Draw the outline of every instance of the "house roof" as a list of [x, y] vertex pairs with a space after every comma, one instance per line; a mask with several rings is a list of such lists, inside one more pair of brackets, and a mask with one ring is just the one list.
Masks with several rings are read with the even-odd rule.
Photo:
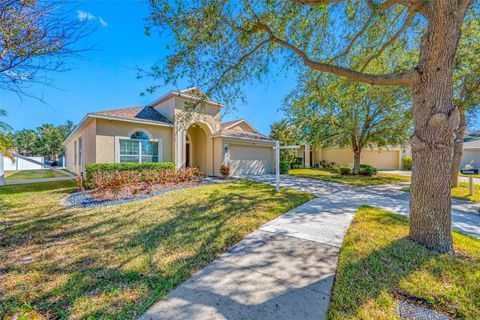
[[88, 113], [63, 142], [65, 144], [89, 119], [96, 118], [100, 118], [110, 120], [126, 121], [131, 122], [164, 126], [173, 127], [173, 124], [165, 117], [156, 111], [153, 107], [147, 106], [139, 106], [135, 107], [127, 108], [110, 110]]
[[169, 120], [158, 112], [152, 107], [148, 106], [138, 106], [140, 107], [125, 108], [121, 109], [109, 110], [97, 112], [90, 113], [90, 115], [104, 116], [108, 117], [119, 118], [129, 120], [145, 120], [167, 124], [172, 124]]
[[479, 140], [475, 140], [467, 142], [464, 142], [463, 147], [465, 149], [480, 149], [480, 138]]
[[230, 129], [222, 129], [220, 130], [213, 135], [215, 136], [219, 136], [229, 138], [233, 138], [251, 140], [258, 140], [268, 142], [274, 142], [275, 140], [269, 137], [259, 133], [258, 132], [242, 131]]
[[221, 103], [211, 100], [205, 95], [196, 87], [192, 87], [183, 90], [171, 91], [163, 96], [148, 104], [148, 106], [155, 106], [164, 101], [176, 96], [197, 101], [201, 101], [219, 107], [224, 107]]
[[244, 120], [242, 119], [238, 119], [236, 120], [230, 121], [221, 123], [221, 128], [224, 129], [222, 128], [227, 128], [233, 125], [242, 121]]

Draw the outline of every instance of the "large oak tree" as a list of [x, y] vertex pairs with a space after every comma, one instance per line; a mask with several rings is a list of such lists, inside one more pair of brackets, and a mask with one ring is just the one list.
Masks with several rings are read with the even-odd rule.
[[[238, 95], [240, 85], [253, 79], [265, 79], [274, 70], [296, 66], [301, 62], [310, 69], [328, 73], [373, 85], [403, 86], [412, 88], [414, 131], [410, 141], [413, 155], [413, 172], [410, 207], [410, 238], [431, 248], [444, 252], [453, 251], [451, 224], [450, 174], [452, 167], [453, 137], [459, 123], [459, 111], [453, 101], [453, 75], [457, 48], [461, 35], [461, 29], [468, 10], [478, 10], [473, 0], [256, 0], [247, 1], [201, 0], [150, 0], [152, 11], [147, 31], [158, 30], [170, 41], [172, 54], [151, 69], [150, 75], [169, 81], [187, 77], [203, 88], [212, 88], [207, 91], [234, 100]], [[371, 71], [368, 65], [391, 50], [401, 50], [418, 51], [418, 57], [407, 63], [392, 61], [389, 72], [380, 74]], [[358, 66], [350, 67], [348, 58], [353, 55], [364, 59]]]
[[411, 127], [411, 109], [408, 92], [395, 88], [364, 85], [353, 81], [326, 74], [319, 78], [314, 76], [311, 72], [306, 72], [296, 88], [289, 94], [285, 100], [284, 110], [290, 123], [294, 124], [305, 141], [327, 148], [332, 147], [348, 147], [352, 149], [354, 157], [353, 168], [353, 174], [359, 174], [361, 162], [361, 156], [364, 149], [376, 147], [388, 149], [389, 147], [403, 145], [408, 141]]

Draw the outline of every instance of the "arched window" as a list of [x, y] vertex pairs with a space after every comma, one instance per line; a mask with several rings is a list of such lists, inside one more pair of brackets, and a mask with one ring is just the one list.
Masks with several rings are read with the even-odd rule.
[[140, 131], [136, 131], [136, 132], [132, 134], [130, 138], [136, 140], [149, 140], [149, 136], [144, 132]]
[[158, 141], [152, 139], [145, 131], [136, 130], [131, 134], [129, 139], [119, 139], [119, 151], [118, 158], [120, 162], [159, 162], [159, 145]]

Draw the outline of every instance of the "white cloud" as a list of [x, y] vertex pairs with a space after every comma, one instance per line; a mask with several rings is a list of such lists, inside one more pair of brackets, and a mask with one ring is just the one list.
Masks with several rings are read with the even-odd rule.
[[98, 21], [98, 23], [104, 27], [107, 27], [108, 25], [108, 24], [102, 17], [98, 16], [98, 17], [89, 12], [78, 10], [77, 13], [77, 17], [79, 21]]

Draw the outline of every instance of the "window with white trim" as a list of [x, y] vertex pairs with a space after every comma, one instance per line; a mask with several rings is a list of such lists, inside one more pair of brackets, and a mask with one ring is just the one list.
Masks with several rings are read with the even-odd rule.
[[150, 140], [148, 135], [141, 131], [136, 131], [131, 135], [129, 139], [121, 138], [119, 140], [119, 162], [159, 162], [159, 145], [158, 141], [154, 141]]

